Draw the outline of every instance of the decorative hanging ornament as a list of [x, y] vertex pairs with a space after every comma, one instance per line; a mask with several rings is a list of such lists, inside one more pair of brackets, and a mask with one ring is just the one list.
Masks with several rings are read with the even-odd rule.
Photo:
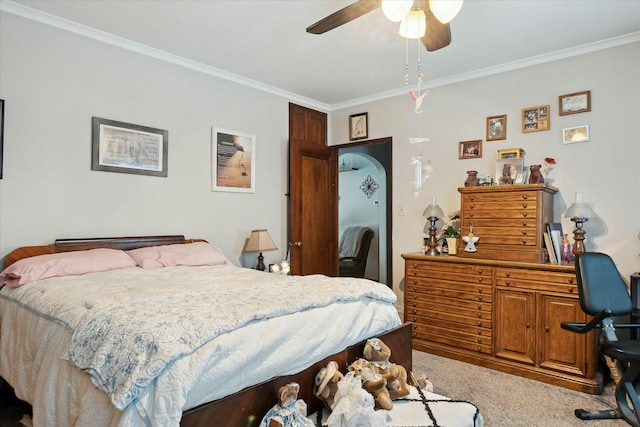
[[473, 223], [471, 223], [470, 226], [470, 231], [468, 235], [463, 237], [463, 241], [466, 243], [465, 252], [477, 252], [475, 245], [479, 239], [479, 236], [475, 236], [473, 232]]
[[418, 196], [421, 193], [423, 185], [425, 184], [426, 180], [430, 178], [432, 174], [433, 170], [433, 163], [429, 160], [425, 162], [422, 161], [422, 155], [418, 155], [411, 158], [411, 164], [414, 168], [414, 180], [411, 184], [413, 187], [414, 192], [414, 196]]
[[418, 114], [422, 113], [422, 109], [421, 109], [424, 98], [428, 95], [428, 91], [423, 92], [422, 95], [419, 95], [414, 92], [410, 90], [409, 93], [411, 97], [415, 102], [415, 113]]

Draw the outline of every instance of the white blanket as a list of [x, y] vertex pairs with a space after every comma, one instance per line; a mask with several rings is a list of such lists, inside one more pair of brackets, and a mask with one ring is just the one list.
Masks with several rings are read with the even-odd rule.
[[[156, 270], [129, 269], [71, 277], [41, 280], [13, 290], [3, 289], [0, 295], [0, 374], [15, 386], [18, 396], [34, 404], [34, 421], [39, 425], [82, 425], [84, 413], [83, 406], [91, 402], [92, 425], [178, 425], [183, 410], [217, 399], [273, 377], [299, 372], [319, 360], [367, 337], [379, 334], [401, 323], [393, 304], [396, 296], [386, 286], [359, 279], [348, 279], [339, 281], [320, 276], [295, 277], [274, 275], [230, 266], [211, 267], [173, 267]], [[71, 342], [71, 334], [87, 319], [106, 308], [142, 306], [157, 303], [155, 321], [177, 301], [189, 299], [177, 296], [182, 292], [197, 299], [198, 310], [209, 310], [210, 317], [224, 320], [214, 340], [196, 333], [193, 346], [173, 353], [181, 355], [157, 370], [157, 374], [124, 411], [106, 410], [105, 403], [110, 399], [98, 396], [86, 385], [87, 377], [66, 366], [72, 364], [59, 359]], [[203, 311], [194, 311], [194, 316], [182, 318], [191, 323], [193, 332], [200, 329]], [[239, 312], [240, 306], [252, 306], [259, 314], [255, 319]], [[293, 296], [296, 292], [311, 296], [306, 302], [294, 302]], [[43, 354], [37, 367], [34, 362], [29, 347]], [[230, 324], [244, 325], [233, 333], [225, 333]], [[119, 325], [128, 330], [139, 321], [132, 320]], [[205, 282], [198, 279], [203, 272], [214, 275]], [[223, 294], [236, 304], [228, 304], [219, 299]], [[207, 297], [201, 293], [203, 284], [211, 291]], [[57, 338], [55, 343], [43, 344], [54, 334]], [[18, 314], [26, 311], [24, 321], [16, 321]], [[287, 316], [275, 316], [280, 312], [293, 312]], [[59, 387], [57, 381], [67, 382], [68, 386]], [[49, 354], [48, 346], [55, 349], [56, 355]], [[167, 319], [166, 327], [176, 324]], [[224, 305], [232, 311], [222, 312]], [[59, 341], [65, 335], [63, 347]]]

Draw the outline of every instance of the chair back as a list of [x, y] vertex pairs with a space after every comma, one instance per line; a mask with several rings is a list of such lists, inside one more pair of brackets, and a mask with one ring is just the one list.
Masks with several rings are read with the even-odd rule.
[[362, 226], [352, 226], [345, 229], [340, 240], [339, 247], [339, 258], [348, 257], [353, 257], [360, 260], [367, 257], [369, 251], [369, 247], [373, 236], [373, 231], [371, 228]]
[[581, 307], [584, 312], [593, 316], [597, 315], [604, 309], [609, 309], [613, 317], [632, 313], [632, 302], [625, 282], [611, 258], [607, 254], [595, 252], [587, 252], [576, 256], [575, 265]]

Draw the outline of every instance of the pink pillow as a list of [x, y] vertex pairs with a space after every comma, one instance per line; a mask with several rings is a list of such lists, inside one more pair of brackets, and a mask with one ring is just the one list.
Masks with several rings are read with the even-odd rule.
[[191, 266], [216, 265], [233, 265], [220, 249], [206, 242], [194, 242], [196, 243], [167, 245], [148, 247], [130, 250], [126, 252], [134, 259], [138, 266], [148, 269], [182, 265]]
[[5, 285], [15, 288], [36, 280], [69, 275], [79, 275], [87, 273], [134, 267], [136, 266], [135, 261], [122, 250], [101, 248], [89, 250], [57, 253], [36, 256], [22, 259], [12, 264], [0, 273], [0, 286]]

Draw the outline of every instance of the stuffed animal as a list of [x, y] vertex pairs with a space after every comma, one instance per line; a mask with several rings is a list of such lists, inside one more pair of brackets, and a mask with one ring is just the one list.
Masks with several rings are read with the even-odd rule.
[[405, 367], [390, 362], [391, 350], [383, 341], [378, 338], [370, 338], [366, 343], [363, 352], [364, 358], [370, 362], [376, 372], [382, 375], [387, 381], [387, 387], [392, 400], [408, 395], [410, 392], [407, 382], [408, 376]]
[[369, 361], [363, 358], [359, 358], [348, 367], [348, 372], [354, 372], [355, 376], [359, 377], [362, 381], [362, 387], [373, 396], [375, 403], [375, 408], [380, 409], [391, 410], [393, 407], [393, 403], [388, 390], [386, 386], [388, 381], [380, 374], [376, 373]]
[[508, 164], [504, 164], [503, 167], [502, 175], [499, 179], [499, 183], [502, 184], [513, 184], [514, 180], [511, 177], [511, 172], [510, 165]]
[[314, 423], [306, 416], [307, 406], [303, 400], [297, 400], [300, 385], [293, 382], [279, 388], [278, 393], [278, 403], [271, 408], [263, 418], [259, 427], [315, 427]]
[[530, 165], [530, 170], [529, 183], [532, 184], [544, 183], [544, 178], [541, 171], [540, 172], [541, 165]]
[[360, 377], [355, 376], [355, 372], [352, 371], [347, 373], [339, 383], [332, 411], [326, 421], [326, 427], [353, 427], [376, 426], [385, 426], [389, 424], [390, 416], [387, 411], [376, 411], [373, 396], [362, 387], [362, 381]]
[[339, 371], [337, 362], [331, 360], [326, 366], [319, 371], [315, 378], [314, 394], [323, 402], [326, 408], [330, 411], [333, 409], [334, 405], [335, 396], [338, 390], [338, 382], [344, 378], [343, 374]]

